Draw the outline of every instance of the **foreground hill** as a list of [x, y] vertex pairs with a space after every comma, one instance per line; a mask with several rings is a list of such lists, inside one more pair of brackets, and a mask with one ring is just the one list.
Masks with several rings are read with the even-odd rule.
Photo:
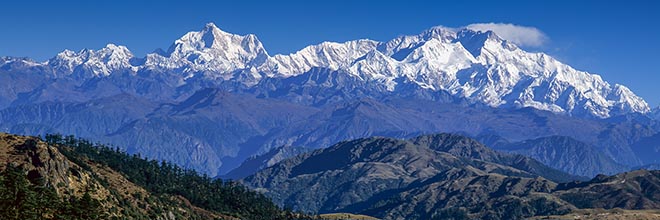
[[315, 151], [285, 160], [244, 179], [245, 184], [271, 197], [276, 203], [309, 212], [348, 212], [368, 215], [385, 219], [444, 219], [448, 218], [515, 219], [540, 215], [555, 215], [566, 214], [582, 208], [660, 209], [660, 171], [637, 171], [610, 177], [602, 176], [587, 182], [558, 183], [552, 180], [565, 180], [578, 178], [544, 166], [531, 158], [496, 152], [471, 139], [456, 135], [441, 134], [421, 136], [407, 140], [380, 137], [366, 138], [342, 142], [325, 149]]
[[149, 161], [103, 146], [94, 146], [87, 141], [53, 135], [47, 137], [48, 144], [37, 138], [11, 135], [0, 133], [0, 170], [3, 174], [0, 178], [1, 204], [0, 219], [7, 219], [182, 219], [294, 219], [293, 213], [283, 211], [261, 195], [250, 191], [238, 184], [209, 178], [164, 162]]

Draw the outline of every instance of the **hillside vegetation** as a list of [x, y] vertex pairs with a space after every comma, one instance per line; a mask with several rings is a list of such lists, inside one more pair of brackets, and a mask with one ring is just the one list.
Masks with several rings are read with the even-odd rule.
[[299, 219], [305, 216], [283, 210], [261, 194], [251, 191], [240, 184], [211, 178], [169, 163], [143, 159], [138, 155], [129, 155], [115, 148], [76, 138], [72, 136], [47, 135], [44, 142], [38, 138], [0, 134], [0, 219], [203, 219]]

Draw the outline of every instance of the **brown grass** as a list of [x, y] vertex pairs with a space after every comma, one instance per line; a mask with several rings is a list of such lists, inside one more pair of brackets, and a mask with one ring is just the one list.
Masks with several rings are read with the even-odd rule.
[[329, 213], [327, 214], [323, 214], [319, 215], [319, 218], [323, 220], [377, 220], [379, 219], [369, 216], [363, 215], [359, 215], [347, 213]]
[[606, 209], [581, 209], [565, 215], [544, 216], [540, 216], [529, 218], [530, 219], [538, 220], [543, 219], [562, 220], [566, 219], [577, 220], [656, 220], [660, 219], [660, 210], [634, 210], [612, 209], [604, 210]]

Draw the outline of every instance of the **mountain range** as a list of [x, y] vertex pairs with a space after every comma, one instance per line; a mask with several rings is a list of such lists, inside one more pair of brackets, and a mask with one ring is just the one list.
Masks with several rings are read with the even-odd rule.
[[[264, 47], [255, 35], [238, 35], [221, 31], [214, 23], [208, 23], [202, 30], [188, 33], [174, 42], [167, 51], [159, 50], [142, 58], [135, 57], [127, 47], [110, 44], [100, 50], [64, 51], [46, 62], [37, 62], [27, 59], [4, 57], [0, 63], [0, 68], [6, 71], [24, 75], [28, 72], [43, 78], [70, 83], [86, 92], [91, 89], [87, 83], [95, 83], [119, 78], [139, 85], [132, 85], [127, 82], [115, 82], [113, 87], [122, 91], [145, 95], [153, 99], [175, 99], [183, 96], [198, 87], [209, 85], [223, 85], [233, 90], [258, 89], [270, 79], [290, 79], [314, 72], [337, 72], [323, 74], [333, 78], [339, 75], [347, 80], [356, 80], [366, 85], [359, 89], [344, 84], [315, 86], [321, 88], [344, 87], [353, 93], [362, 88], [366, 92], [404, 94], [441, 91], [493, 107], [530, 107], [560, 113], [604, 118], [627, 113], [649, 113], [651, 109], [647, 103], [624, 86], [603, 81], [600, 76], [576, 70], [542, 53], [529, 53], [489, 31], [483, 32], [466, 29], [457, 30], [443, 27], [434, 27], [417, 35], [403, 36], [384, 42], [362, 39], [342, 43], [328, 42], [310, 46], [292, 54], [269, 56]], [[51, 86], [61, 88], [59, 83], [36, 83], [46, 87], [36, 91], [32, 88], [13, 89], [5, 92], [3, 106], [7, 106], [19, 94], [25, 92], [33, 93], [30, 101], [59, 99], [59, 94], [34, 94]], [[296, 101], [317, 104], [334, 101], [314, 97], [308, 101], [301, 93]], [[177, 89], [164, 94], [150, 94], [168, 87]], [[92, 98], [92, 94], [82, 95], [82, 98]], [[116, 93], [120, 91], [106, 91], [96, 93]]]
[[[576, 70], [545, 54], [528, 52], [488, 31], [434, 27], [415, 35], [402, 36], [383, 42], [363, 39], [340, 43], [328, 42], [309, 46], [289, 55], [269, 55], [256, 35], [229, 34], [210, 22], [200, 30], [187, 33], [165, 50], [159, 49], [143, 57], [136, 57], [127, 47], [111, 44], [99, 50], [64, 51], [43, 63], [26, 58], [0, 57], [0, 130], [19, 134], [42, 135], [46, 133], [71, 134], [124, 147], [128, 153], [139, 153], [150, 158], [171, 161], [213, 176], [227, 173], [248, 158], [282, 146], [317, 148], [327, 147], [339, 141], [372, 136], [407, 138], [427, 133], [450, 132], [472, 136], [495, 135], [513, 143], [556, 135], [570, 137], [602, 153], [613, 162], [627, 169], [648, 164], [639, 154], [648, 151], [649, 145], [634, 145], [641, 140], [657, 134], [660, 129], [648, 104], [625, 86], [606, 82], [598, 75]], [[611, 173], [610, 166], [591, 165], [586, 168], [565, 168], [575, 175], [593, 175], [597, 173]]]

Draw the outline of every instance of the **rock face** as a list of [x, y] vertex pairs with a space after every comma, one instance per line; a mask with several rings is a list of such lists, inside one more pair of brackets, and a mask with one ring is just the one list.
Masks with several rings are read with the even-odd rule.
[[[2, 163], [0, 168], [4, 170], [6, 164], [11, 164], [17, 167], [21, 168], [27, 172], [28, 177], [35, 179], [44, 179], [49, 185], [56, 186], [57, 193], [60, 194], [81, 197], [88, 188], [97, 187], [101, 187], [100, 183], [92, 178], [90, 174], [83, 171], [80, 166], [70, 161], [56, 149], [46, 144], [35, 138], [21, 137], [0, 133], [0, 160]], [[110, 192], [103, 188], [97, 192], [99, 197], [103, 196], [103, 198], [110, 196]]]
[[[538, 215], [565, 214], [577, 208], [615, 207], [626, 208], [653, 208], [660, 203], [655, 199], [659, 194], [656, 190], [658, 172], [638, 171], [637, 178], [629, 179], [635, 187], [630, 187], [628, 193], [616, 190], [624, 183], [613, 181], [596, 181], [599, 177], [589, 182], [578, 182], [559, 184], [535, 174], [541, 169], [552, 170], [546, 167], [532, 167], [509, 160], [515, 156], [493, 151], [471, 139], [454, 135], [442, 134], [417, 137], [409, 140], [375, 137], [342, 142], [331, 147], [285, 160], [244, 179], [244, 183], [268, 195], [278, 204], [310, 212], [348, 212], [369, 215], [385, 219], [425, 219], [454, 217], [498, 219], [518, 219]], [[614, 197], [581, 201], [569, 199], [590, 194], [596, 188], [602, 193], [611, 193]], [[640, 206], [618, 204], [614, 205], [615, 201], [622, 201], [623, 197], [629, 200], [639, 201]], [[613, 184], [612, 188], [602, 188], [606, 183]], [[576, 178], [563, 173], [564, 178]], [[528, 164], [534, 159], [526, 159]]]
[[592, 146], [569, 137], [561, 136], [552, 136], [499, 146], [496, 149], [512, 153], [525, 155], [535, 159], [554, 168], [571, 174], [590, 177], [594, 177], [599, 174], [605, 174], [609, 175], [627, 171], [629, 168], [616, 162], [596, 148]]

